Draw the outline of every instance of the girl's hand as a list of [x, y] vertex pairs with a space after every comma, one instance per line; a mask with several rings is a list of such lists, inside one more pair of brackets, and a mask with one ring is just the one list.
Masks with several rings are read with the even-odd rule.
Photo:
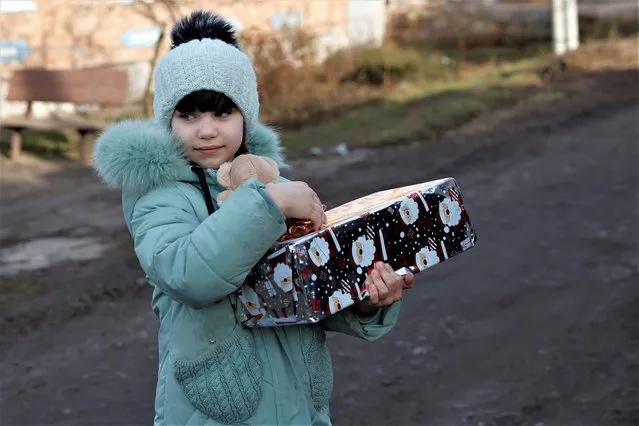
[[378, 262], [374, 266], [365, 282], [365, 287], [368, 291], [369, 295], [368, 299], [353, 306], [356, 312], [362, 314], [368, 314], [381, 307], [388, 306], [395, 302], [402, 299], [404, 289], [413, 288], [414, 276], [410, 271], [403, 277], [395, 272], [391, 266], [386, 263]]
[[304, 182], [281, 182], [266, 185], [266, 189], [273, 200], [283, 213], [285, 217], [312, 221], [314, 230], [319, 230], [327, 220], [321, 201], [315, 192]]

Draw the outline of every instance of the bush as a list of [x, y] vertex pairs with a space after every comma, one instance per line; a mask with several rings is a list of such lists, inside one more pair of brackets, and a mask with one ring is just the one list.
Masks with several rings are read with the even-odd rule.
[[263, 113], [266, 119], [275, 120], [299, 114], [303, 104], [312, 103], [314, 98], [326, 89], [322, 87], [317, 76], [318, 70], [314, 61], [315, 55], [313, 36], [301, 30], [285, 30], [278, 33], [254, 32], [242, 34], [246, 49], [253, 62], [259, 85], [260, 102], [265, 106]]
[[395, 46], [375, 47], [362, 47], [345, 49], [328, 57], [324, 62], [318, 63], [314, 35], [298, 29], [289, 29], [278, 33], [253, 31], [242, 33], [242, 43], [253, 62], [257, 77], [260, 99], [262, 106], [262, 119], [285, 128], [298, 128], [304, 124], [318, 123], [342, 114], [354, 105], [377, 99], [384, 89], [380, 87], [384, 82], [397, 83], [410, 80], [439, 78], [443, 75], [452, 73], [451, 66], [441, 65], [440, 58], [429, 51]]
[[339, 80], [341, 83], [348, 82], [354, 82], [359, 84], [380, 85], [385, 82], [395, 83], [437, 78], [447, 75], [451, 71], [449, 67], [443, 64], [440, 59], [430, 51], [399, 47], [395, 45], [388, 45], [381, 47], [368, 47], [349, 50], [338, 53], [326, 61], [330, 63], [349, 64], [342, 72]]
[[367, 84], [378, 85], [383, 84], [386, 77], [392, 81], [414, 80], [419, 73], [421, 58], [415, 51], [406, 49], [402, 50], [391, 48], [370, 48], [362, 51], [359, 57], [358, 63], [353, 71], [344, 77], [343, 81], [354, 81]]

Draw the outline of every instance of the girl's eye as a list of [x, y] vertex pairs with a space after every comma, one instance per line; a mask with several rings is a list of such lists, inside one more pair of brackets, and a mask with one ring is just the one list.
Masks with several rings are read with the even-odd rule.
[[233, 112], [233, 110], [231, 109], [227, 109], [217, 112], [216, 111], [216, 116], [222, 118], [224, 118], [230, 116]]
[[180, 118], [186, 120], [192, 120], [196, 118], [196, 115], [193, 113], [183, 113], [179, 115]]

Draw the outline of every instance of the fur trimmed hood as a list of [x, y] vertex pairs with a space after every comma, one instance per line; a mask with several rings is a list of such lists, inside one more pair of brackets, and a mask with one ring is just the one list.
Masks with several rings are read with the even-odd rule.
[[[174, 134], [164, 129], [152, 120], [124, 120], [107, 128], [97, 140], [94, 149], [95, 168], [99, 177], [107, 186], [133, 192], [141, 195], [157, 187], [164, 186], [176, 181], [197, 182], [197, 177], [191, 169], [191, 165], [185, 156], [180, 142]], [[285, 166], [278, 134], [275, 130], [259, 123], [252, 135], [246, 142], [246, 149], [253, 154], [267, 156], [275, 160], [281, 168]]]

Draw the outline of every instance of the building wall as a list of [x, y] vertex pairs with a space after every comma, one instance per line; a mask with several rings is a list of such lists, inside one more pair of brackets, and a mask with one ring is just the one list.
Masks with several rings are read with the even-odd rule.
[[[138, 31], [138, 36], [157, 25], [145, 15], [146, 8], [134, 5], [128, 0], [10, 0], [14, 5], [18, 3], [37, 5], [26, 12], [2, 10], [7, 3], [3, 0], [0, 9], [0, 101], [4, 100], [11, 71], [24, 67], [44, 67], [52, 69], [65, 69], [101, 66], [111, 66], [128, 70], [130, 78], [130, 100], [140, 100], [150, 69], [148, 62], [153, 54], [153, 37], [146, 46], [129, 47], [122, 42], [127, 31]], [[297, 24], [318, 34], [320, 46], [324, 51], [361, 41], [382, 42], [385, 19], [384, 8], [385, 0], [215, 0], [179, 0], [175, 2], [179, 7], [170, 14], [168, 8], [159, 1], [146, 0], [151, 11], [170, 28], [175, 18], [197, 9], [208, 9], [215, 4], [215, 10], [235, 23], [239, 32], [278, 30], [283, 23]], [[6, 53], [12, 49], [6, 45], [17, 41], [25, 43], [30, 49], [29, 54], [21, 59], [8, 61]], [[0, 105], [0, 116], [20, 114], [25, 105], [3, 102]], [[34, 105], [34, 115], [47, 115], [51, 106]], [[166, 51], [169, 47], [169, 37], [166, 37], [161, 50]]]
[[[24, 66], [44, 66], [50, 68], [65, 69], [77, 67], [133, 62], [148, 60], [152, 54], [152, 47], [129, 48], [122, 44], [121, 38], [129, 30], [139, 30], [151, 27], [155, 24], [140, 13], [140, 8], [117, 0], [41, 0], [37, 11], [26, 12], [0, 13], [0, 41], [24, 40], [33, 50], [24, 61], [15, 61], [9, 64], [0, 62], [0, 74], [4, 75], [9, 70]], [[346, 25], [347, 0], [323, 0], [319, 1], [305, 0], [217, 0], [215, 11], [238, 23], [240, 30], [255, 29], [268, 30], [282, 23], [288, 17], [294, 20], [296, 16], [301, 17], [301, 25], [322, 31], [325, 27], [342, 27]], [[208, 0], [178, 0], [178, 16], [200, 8], [209, 8], [212, 3]], [[173, 22], [165, 7], [157, 1], [149, 4], [159, 18], [170, 26]], [[168, 50], [168, 37], [163, 48]]]

